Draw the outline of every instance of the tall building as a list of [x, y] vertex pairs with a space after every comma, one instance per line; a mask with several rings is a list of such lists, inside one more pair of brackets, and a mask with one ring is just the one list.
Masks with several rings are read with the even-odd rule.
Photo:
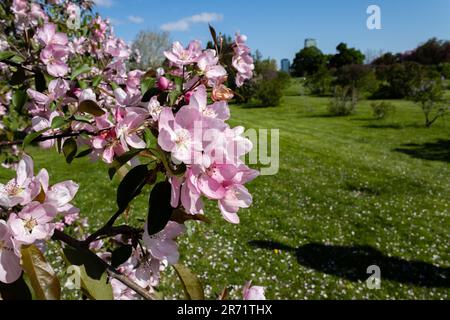
[[290, 60], [285, 58], [281, 60], [281, 71], [283, 71], [287, 73], [290, 73]]
[[307, 38], [306, 40], [305, 38], [304, 46], [305, 48], [312, 47], [317, 47], [317, 40], [312, 38]]

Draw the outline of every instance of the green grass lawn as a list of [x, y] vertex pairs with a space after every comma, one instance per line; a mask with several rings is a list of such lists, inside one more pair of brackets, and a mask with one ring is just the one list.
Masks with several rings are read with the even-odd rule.
[[[348, 117], [327, 117], [328, 99], [295, 95], [295, 91], [290, 89], [281, 106], [272, 108], [247, 108], [240, 106], [232, 106], [233, 125], [243, 125], [248, 128], [280, 129], [280, 170], [276, 176], [263, 176], [248, 184], [254, 198], [253, 207], [240, 211], [241, 224], [236, 226], [228, 224], [221, 218], [215, 203], [208, 203], [206, 213], [214, 222], [210, 225], [189, 222], [187, 234], [180, 238], [181, 261], [197, 273], [205, 285], [207, 297], [212, 298], [226, 285], [233, 285], [232, 297], [239, 297], [239, 290], [246, 280], [252, 279], [254, 284], [267, 286], [266, 297], [274, 299], [338, 299], [345, 298], [368, 299], [399, 298], [448, 299], [450, 287], [450, 139], [450, 118], [438, 120], [430, 129], [423, 128], [423, 115], [418, 107], [406, 101], [392, 101], [397, 111], [390, 119], [379, 121], [372, 119], [369, 100], [359, 103], [356, 114]], [[100, 163], [91, 164], [86, 160], [75, 160], [72, 165], [66, 165], [63, 158], [54, 152], [32, 149], [31, 153], [39, 168], [45, 166], [50, 172], [52, 182], [70, 179], [77, 181], [81, 187], [75, 202], [94, 227], [105, 221], [114, 211], [116, 180], [112, 185], [107, 176], [107, 167]], [[167, 298], [181, 297], [181, 287], [176, 280], [173, 270], [168, 269], [161, 287]], [[376, 263], [381, 269], [381, 289], [368, 290], [365, 280], [368, 276], [365, 268]], [[146, 216], [147, 195], [142, 195], [134, 203], [130, 218], [134, 223]], [[13, 172], [1, 169], [0, 176], [2, 182], [13, 176]]]

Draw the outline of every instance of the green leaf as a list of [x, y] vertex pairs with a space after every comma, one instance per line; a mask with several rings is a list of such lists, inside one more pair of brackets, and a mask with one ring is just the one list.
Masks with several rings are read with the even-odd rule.
[[139, 195], [147, 180], [147, 175], [149, 171], [146, 165], [138, 165], [130, 170], [120, 183], [118, 187], [117, 194], [117, 202], [119, 209], [125, 209], [132, 200], [138, 195]]
[[141, 91], [143, 95], [146, 93], [149, 89], [154, 87], [156, 81], [155, 78], [150, 78], [152, 77], [145, 79], [141, 82]]
[[83, 80], [79, 79], [77, 81], [80, 88], [83, 89], [87, 89], [89, 86], [87, 82]]
[[88, 113], [95, 116], [101, 116], [106, 113], [105, 112], [105, 111], [101, 109], [95, 101], [91, 100], [84, 100], [79, 104], [78, 111]]
[[47, 130], [47, 129], [36, 132], [33, 132], [27, 135], [24, 139], [22, 145], [22, 149], [23, 149], [37, 138], [44, 132]]
[[30, 281], [32, 287], [38, 300], [59, 300], [61, 295], [61, 288], [60, 283], [55, 273], [52, 268], [47, 262], [40, 250], [34, 245], [22, 246], [21, 250], [22, 260], [22, 266]]
[[106, 266], [98, 258], [94, 253], [88, 250], [77, 250], [71, 247], [67, 246], [63, 249], [64, 255], [70, 264], [77, 266], [79, 266], [80, 270], [81, 284], [82, 290], [89, 298], [97, 300], [112, 300], [113, 298], [112, 288], [110, 283], [108, 283], [108, 277], [106, 271]]
[[180, 95], [182, 93], [178, 90], [174, 90], [169, 93], [169, 105], [172, 106], [173, 106]]
[[26, 282], [24, 282], [23, 274], [19, 279], [12, 283], [8, 284], [0, 282], [0, 295], [3, 300], [32, 300], [32, 294]]
[[104, 78], [100, 75], [96, 76], [95, 76], [92, 81], [92, 85], [94, 88], [98, 86], [103, 79]]
[[164, 181], [156, 184], [153, 188], [150, 195], [149, 201], [148, 224], [147, 226], [149, 235], [152, 235], [162, 231], [169, 221], [172, 214], [173, 209], [170, 203], [171, 197], [171, 185], [168, 181]]
[[84, 64], [78, 67], [79, 68], [74, 69], [71, 76], [71, 80], [75, 80], [78, 76], [82, 74], [90, 71], [92, 69], [86, 64]]
[[209, 28], [214, 44], [217, 49], [218, 47], [218, 45], [217, 34], [214, 28], [209, 24], [208, 23]]
[[11, 58], [16, 55], [14, 52], [8, 51], [3, 51], [1, 52], [0, 53], [0, 62], [6, 60], [10, 59]]
[[191, 300], [205, 300], [203, 288], [198, 278], [190, 269], [185, 266], [181, 264], [175, 264], [173, 266], [178, 276], [181, 281], [186, 297], [186, 299]]
[[27, 99], [27, 95], [25, 91], [23, 90], [16, 90], [13, 95], [12, 98], [12, 104], [14, 107], [16, 111], [20, 113]]
[[77, 152], [77, 144], [74, 138], [69, 138], [65, 140], [62, 149], [63, 149], [63, 153], [66, 159], [67, 164], [68, 163], [71, 163], [73, 160]]
[[57, 116], [52, 119], [51, 128], [54, 129], [62, 127], [66, 122], [65, 118], [61, 116]]
[[118, 170], [129, 161], [133, 158], [140, 152], [143, 151], [139, 149], [135, 149], [127, 152], [118, 157], [115, 158], [112, 164], [112, 168], [109, 168], [108, 172], [110, 179], [112, 179]]
[[90, 154], [91, 152], [92, 154], [93, 149], [91, 148], [87, 149], [86, 149], [79, 152], [75, 157], [76, 158], [81, 158], [86, 156]]
[[25, 72], [23, 68], [19, 67], [16, 72], [13, 73], [9, 82], [12, 85], [18, 85], [23, 84], [26, 79], [26, 77]]
[[132, 253], [132, 246], [130, 245], [123, 245], [112, 252], [111, 259], [111, 266], [115, 268], [116, 268], [125, 262], [129, 259]]

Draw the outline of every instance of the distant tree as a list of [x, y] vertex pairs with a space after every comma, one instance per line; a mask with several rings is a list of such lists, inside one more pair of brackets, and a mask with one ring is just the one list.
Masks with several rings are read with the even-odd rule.
[[409, 61], [413, 61], [425, 65], [438, 65], [442, 63], [450, 62], [450, 41], [439, 40], [435, 38], [431, 38], [426, 42], [420, 45], [414, 50], [410, 53], [405, 56], [405, 60]]
[[363, 92], [372, 93], [376, 91], [377, 87], [377, 80], [374, 71], [371, 67], [367, 65], [357, 64], [351, 64], [349, 65], [345, 65], [339, 69], [339, 70], [336, 74], [335, 84], [344, 88], [347, 88], [356, 98], [360, 97]]
[[440, 76], [441, 75], [434, 70], [428, 69], [427, 75], [414, 82], [412, 88], [409, 98], [418, 104], [421, 108], [425, 117], [425, 126], [429, 127], [438, 119], [446, 114], [450, 111], [450, 107], [444, 99], [444, 92]]
[[158, 32], [145, 30], [141, 30], [138, 34], [132, 44], [132, 50], [138, 50], [141, 57], [141, 61], [137, 65], [133, 67], [145, 70], [150, 68], [154, 69], [160, 66], [164, 60], [163, 52], [169, 49], [171, 44], [170, 36], [168, 32]]
[[354, 48], [348, 48], [347, 44], [341, 42], [335, 49], [339, 52], [330, 58], [330, 63], [329, 61], [330, 66], [339, 69], [345, 65], [354, 64], [363, 64], [365, 57], [363, 53], [359, 50]]
[[370, 64], [374, 61], [380, 57], [384, 55], [384, 54], [383, 50], [379, 49], [380, 50], [371, 49], [367, 49], [364, 54], [365, 55], [364, 64]]
[[377, 77], [383, 83], [374, 95], [375, 98], [404, 98], [410, 96], [415, 84], [425, 77], [427, 71], [425, 67], [415, 62], [406, 62], [402, 63], [397, 63], [390, 65], [384, 65], [377, 68]]
[[305, 85], [311, 94], [320, 95], [325, 95], [331, 93], [331, 86], [334, 79], [332, 71], [323, 64], [316, 73], [306, 79]]
[[320, 68], [322, 66], [326, 63], [326, 57], [321, 50], [313, 46], [311, 47], [304, 48], [297, 53], [293, 61], [292, 67], [293, 75], [296, 76], [304, 76], [311, 75], [317, 72]]
[[371, 62], [371, 64], [377, 66], [386, 65], [390, 65], [401, 62], [400, 61], [400, 55], [396, 54], [395, 56], [393, 53], [389, 52], [386, 53], [378, 57]]
[[291, 77], [287, 73], [277, 70], [277, 64], [275, 59], [262, 59], [260, 55], [255, 61], [255, 76], [253, 81], [250, 86], [253, 88], [249, 92], [251, 93], [251, 97], [257, 101], [259, 105], [264, 107], [271, 106], [278, 106], [283, 95], [283, 92], [289, 83]]

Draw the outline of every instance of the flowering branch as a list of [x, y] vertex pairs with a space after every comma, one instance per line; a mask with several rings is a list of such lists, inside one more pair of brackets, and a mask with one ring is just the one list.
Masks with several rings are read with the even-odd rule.
[[[76, 132], [71, 132], [58, 134], [38, 137], [33, 140], [35, 142], [41, 142], [62, 138], [77, 137], [81, 135], [81, 134], [85, 134], [91, 136], [96, 136], [100, 134], [105, 131], [109, 130], [111, 128], [106, 128], [108, 129], [104, 129], [97, 131], [99, 132], [82, 131]], [[17, 140], [13, 141], [0, 141], [0, 148], [2, 147], [15, 145], [19, 145], [23, 144], [24, 140]]]
[[154, 300], [154, 296], [152, 295], [146, 290], [131, 280], [127, 277], [121, 274], [114, 268], [103, 260], [90, 250], [85, 247], [84, 241], [80, 241], [75, 239], [61, 231], [55, 229], [53, 236], [54, 239], [62, 242], [66, 244], [75, 249], [86, 252], [93, 258], [102, 263], [105, 267], [107, 272], [110, 277], [116, 279], [139, 294], [143, 298], [147, 300]]

